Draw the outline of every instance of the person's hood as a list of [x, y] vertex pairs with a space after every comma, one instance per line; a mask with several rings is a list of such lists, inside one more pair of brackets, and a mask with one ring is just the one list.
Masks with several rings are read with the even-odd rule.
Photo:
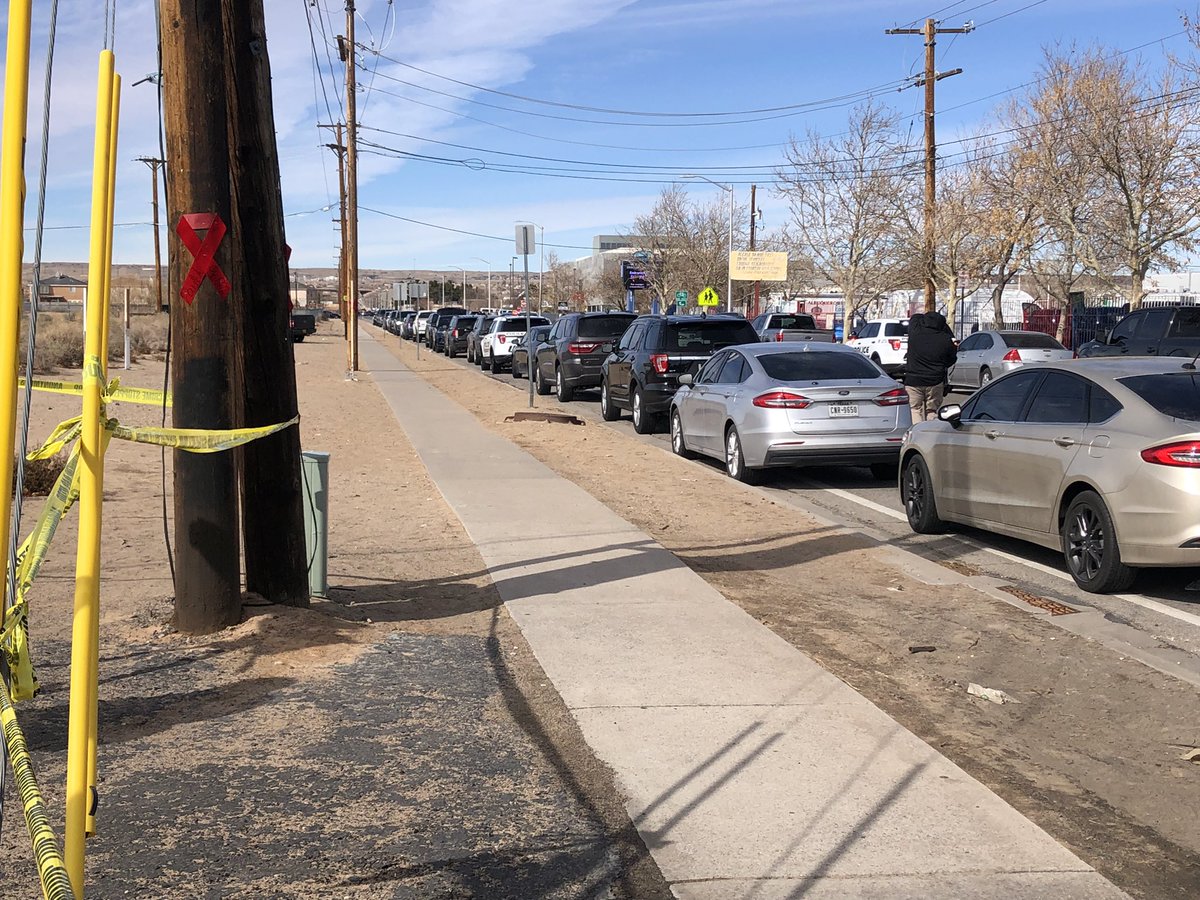
[[924, 326], [929, 329], [935, 331], [947, 330], [948, 326], [945, 316], [939, 312], [933, 311], [924, 314]]

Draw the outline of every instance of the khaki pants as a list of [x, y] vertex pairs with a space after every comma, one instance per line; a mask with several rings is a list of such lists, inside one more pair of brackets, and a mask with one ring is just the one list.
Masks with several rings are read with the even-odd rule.
[[936, 419], [938, 410], [942, 404], [944, 396], [944, 384], [939, 384], [932, 386], [906, 386], [912, 417], [914, 423]]

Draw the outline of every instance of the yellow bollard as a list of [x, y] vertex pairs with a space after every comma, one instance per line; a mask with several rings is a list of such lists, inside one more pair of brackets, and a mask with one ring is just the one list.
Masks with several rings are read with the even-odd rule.
[[[114, 226], [116, 158], [118, 140], [121, 78], [118, 73], [113, 75], [109, 152], [108, 193], [105, 233], [106, 239], [103, 273], [104, 284], [98, 303], [102, 308], [101, 314], [103, 324], [100, 355], [103, 383], [107, 384], [108, 341], [110, 328], [112, 254]], [[88, 737], [88, 784], [91, 797], [86, 818], [85, 836], [95, 836], [95, 801], [97, 797], [97, 736], [99, 625], [99, 585], [97, 581], [95, 610], [93, 614], [92, 671], [97, 675], [90, 680], [88, 708], [91, 712]], [[108, 443], [107, 435], [98, 424], [98, 435], [99, 470], [102, 480], [104, 464], [104, 454]], [[97, 526], [99, 543], [102, 526], [102, 519]], [[101, 405], [101, 416], [105, 410]]]
[[[88, 811], [93, 799], [89, 777], [88, 743], [96, 712], [94, 686], [97, 679], [95, 637], [97, 632], [103, 475], [100, 433], [103, 381], [101, 358], [106, 304], [102, 301], [89, 304], [85, 343], [83, 382], [83, 425], [80, 438], [80, 495], [75, 600], [73, 620], [66, 796], [65, 859], [77, 899], [84, 896], [84, 849]], [[89, 285], [102, 285], [107, 243], [108, 199], [114, 83], [114, 55], [105, 49], [99, 59], [90, 234]]]
[[0, 572], [8, 572], [13, 475], [11, 462], [14, 450], [17, 412], [17, 387], [19, 328], [23, 294], [22, 275], [24, 205], [24, 161], [28, 104], [29, 53], [31, 22], [31, 0], [11, 0], [8, 8], [3, 118], [0, 128], [0, 458], [9, 461], [0, 466]]

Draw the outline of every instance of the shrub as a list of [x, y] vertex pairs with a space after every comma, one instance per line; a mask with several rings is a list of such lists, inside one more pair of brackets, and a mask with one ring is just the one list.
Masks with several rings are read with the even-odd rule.
[[[25, 496], [48, 496], [65, 465], [66, 457], [62, 453], [46, 459], [27, 460], [25, 464], [24, 491]], [[14, 470], [13, 493], [16, 489], [16, 466], [17, 462], [14, 458]]]

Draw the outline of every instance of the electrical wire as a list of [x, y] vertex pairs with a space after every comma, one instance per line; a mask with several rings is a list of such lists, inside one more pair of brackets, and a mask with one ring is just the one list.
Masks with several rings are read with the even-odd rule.
[[1033, 0], [1035, 1], [1019, 8], [987, 20], [977, 25], [976, 28], [980, 28], [1019, 13], [1043, 4], [1048, 0]]
[[[170, 209], [170, 180], [167, 176], [167, 157], [165, 146], [163, 82], [161, 75], [163, 56], [162, 52], [160, 0], [155, 0], [154, 5], [156, 28], [156, 58], [160, 76], [156, 81], [157, 97], [159, 157], [162, 161], [164, 207]], [[167, 479], [166, 446], [160, 448], [161, 504], [164, 544], [174, 592], [176, 584], [176, 574], [167, 505]], [[160, 424], [165, 428], [167, 416], [167, 399], [170, 382], [171, 358], [173, 346], [173, 329], [172, 324], [174, 304], [168, 298], [168, 321], [163, 380], [161, 414]], [[170, 292], [170, 278], [168, 269], [168, 296]]]
[[[513, 239], [511, 235], [507, 236], [492, 235], [465, 230], [423, 221], [377, 209], [360, 205], [360, 211], [365, 211], [386, 217], [426, 227], [468, 236], [511, 243]], [[543, 246], [558, 249], [564, 249], [593, 250], [592, 246], [562, 244], [552, 243], [543, 243]]]

